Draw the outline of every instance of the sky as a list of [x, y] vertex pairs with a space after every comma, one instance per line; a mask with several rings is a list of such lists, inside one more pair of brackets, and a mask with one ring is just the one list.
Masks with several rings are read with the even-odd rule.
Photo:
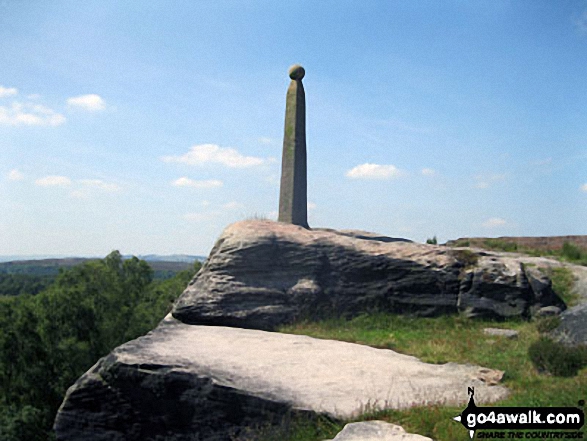
[[0, 255], [54, 255], [103, 256], [116, 249], [125, 254], [207, 254], [222, 230], [233, 221], [256, 218], [276, 219], [277, 213], [288, 67], [299, 62], [304, 67], [307, 114], [308, 196], [309, 224], [313, 227], [365, 230], [421, 242], [436, 235], [439, 242], [464, 237], [587, 235], [587, 1], [507, 0], [449, 0], [445, 1], [337, 0], [278, 2], [270, 0], [130, 1], [0, 1]]

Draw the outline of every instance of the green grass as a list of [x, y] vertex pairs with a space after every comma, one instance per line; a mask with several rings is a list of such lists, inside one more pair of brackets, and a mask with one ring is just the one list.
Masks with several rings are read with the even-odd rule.
[[[562, 248], [557, 250], [549, 249], [545, 250], [529, 248], [520, 246], [514, 242], [496, 239], [485, 239], [479, 247], [489, 250], [507, 252], [515, 252], [527, 254], [536, 257], [544, 256], [554, 258], [558, 260], [580, 265], [587, 266], [587, 250], [568, 242], [564, 242]], [[470, 241], [459, 241], [453, 245], [456, 247], [463, 247], [470, 246]]]
[[573, 273], [570, 269], [562, 267], [556, 268], [542, 269], [548, 273], [546, 275], [552, 280], [552, 287], [555, 292], [565, 303], [569, 307], [575, 306], [580, 299], [579, 295], [572, 290], [575, 282], [575, 277]]
[[[512, 391], [507, 399], [495, 404], [499, 406], [575, 406], [578, 400], [587, 398], [587, 369], [580, 370], [577, 376], [566, 378], [557, 377], [539, 372], [534, 367], [528, 355], [528, 348], [540, 338], [536, 322], [514, 321], [497, 323], [483, 320], [471, 320], [458, 316], [434, 318], [418, 318], [385, 314], [362, 315], [349, 321], [342, 319], [332, 319], [319, 322], [304, 322], [284, 327], [279, 331], [288, 333], [308, 335], [319, 338], [334, 339], [392, 349], [398, 352], [413, 355], [428, 363], [444, 363], [448, 362], [469, 363], [505, 371], [502, 383]], [[462, 411], [464, 407], [425, 406], [402, 411], [392, 410], [363, 415], [360, 419], [382, 419], [402, 426], [408, 431], [431, 437], [437, 441], [469, 440], [466, 429], [451, 419]], [[298, 430], [295, 422], [291, 423], [287, 435], [280, 437], [282, 441], [295, 440], [300, 441], [321, 440], [327, 438], [307, 421]], [[520, 334], [516, 340], [489, 336], [482, 333], [484, 327], [500, 327], [517, 330]]]

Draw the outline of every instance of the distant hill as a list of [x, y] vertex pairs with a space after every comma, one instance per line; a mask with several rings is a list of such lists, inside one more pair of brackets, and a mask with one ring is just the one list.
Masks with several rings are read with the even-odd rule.
[[[206, 258], [205, 256], [191, 255], [178, 254], [170, 255], [162, 255], [150, 254], [148, 255], [142, 255], [136, 256], [140, 259], [144, 260], [148, 262], [156, 262], [160, 261], [171, 262], [183, 262], [192, 263], [196, 261], [203, 262]], [[133, 257], [131, 256], [124, 256], [124, 258]]]
[[[65, 258], [53, 258], [35, 259], [17, 260], [0, 262], [0, 274], [19, 274], [41, 276], [56, 276], [61, 268], [70, 268], [77, 265], [94, 260], [99, 260], [99, 258], [73, 257]], [[171, 277], [177, 272], [192, 268], [195, 261], [202, 261], [206, 259], [202, 256], [178, 255], [165, 256], [155, 255], [137, 256], [146, 261], [153, 269], [155, 278], [160, 279], [165, 279]], [[125, 260], [133, 256], [124, 256]]]
[[509, 237], [487, 238], [483, 237], [479, 238], [461, 238], [454, 240], [447, 241], [445, 245], [450, 246], [468, 246], [484, 248], [489, 245], [492, 249], [497, 244], [515, 244], [517, 248], [524, 249], [532, 249], [542, 251], [552, 250], [557, 251], [561, 250], [565, 242], [570, 243], [580, 248], [587, 249], [587, 235], [570, 235], [568, 236], [527, 237]]

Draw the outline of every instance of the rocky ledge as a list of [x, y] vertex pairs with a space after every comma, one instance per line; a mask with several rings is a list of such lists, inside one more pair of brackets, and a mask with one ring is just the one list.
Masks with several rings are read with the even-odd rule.
[[508, 390], [495, 384], [504, 372], [453, 363], [442, 365], [426, 364], [414, 357], [356, 344], [262, 331], [220, 327], [186, 325], [168, 316], [153, 332], [119, 347], [102, 359], [69, 389], [56, 419], [55, 429], [58, 440], [114, 441], [153, 440], [215, 440], [258, 439], [251, 430], [257, 427], [268, 428], [299, 412], [308, 416], [323, 414], [339, 419], [346, 419], [366, 411], [381, 408], [401, 408], [436, 403], [464, 405], [467, 401], [467, 387], [474, 387], [479, 402], [491, 402], [504, 398]]
[[550, 280], [540, 272], [536, 266], [525, 265], [532, 257], [506, 255], [467, 248], [453, 248], [416, 243], [358, 231], [310, 230], [289, 224], [266, 221], [243, 221], [228, 226], [215, 244], [205, 265], [175, 304], [172, 315], [184, 323], [271, 330], [283, 324], [302, 318], [322, 318], [330, 316], [349, 316], [376, 311], [393, 312], [429, 316], [461, 312], [471, 317], [531, 317], [543, 307], [555, 306], [564, 311], [565, 305], [552, 289]]

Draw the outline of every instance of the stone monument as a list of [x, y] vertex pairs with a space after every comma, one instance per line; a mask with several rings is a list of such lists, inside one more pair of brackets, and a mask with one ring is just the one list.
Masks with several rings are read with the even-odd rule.
[[282, 159], [282, 171], [280, 189], [279, 212], [278, 221], [290, 223], [304, 227], [309, 228], [307, 220], [307, 187], [306, 154], [305, 107], [305, 94], [302, 82], [305, 72], [304, 68], [299, 65], [294, 65], [288, 70], [291, 81], [287, 93], [284, 135]]

